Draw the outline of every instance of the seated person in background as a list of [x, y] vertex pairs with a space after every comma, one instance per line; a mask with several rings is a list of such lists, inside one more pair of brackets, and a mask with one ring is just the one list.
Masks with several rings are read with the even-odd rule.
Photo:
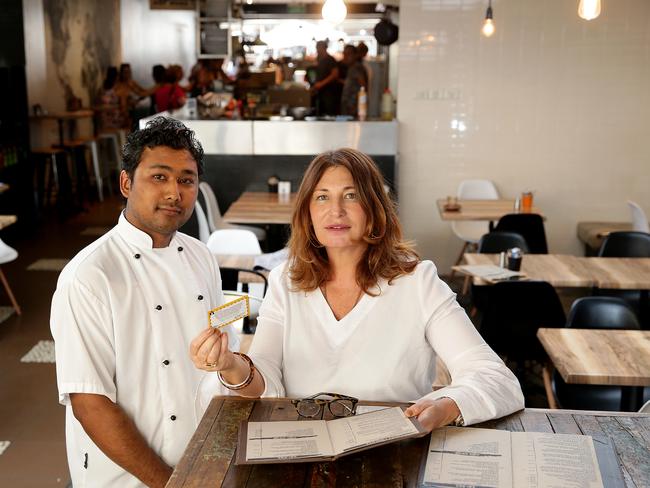
[[150, 111], [152, 115], [160, 111], [157, 109], [155, 101], [155, 92], [160, 88], [166, 83], [166, 68], [162, 65], [158, 64], [153, 66], [152, 71], [152, 77], [154, 81], [154, 86], [149, 90], [151, 99], [150, 104], [151, 109]]
[[179, 85], [180, 80], [183, 78], [183, 71], [181, 66], [177, 65], [172, 65], [167, 68], [166, 75], [166, 82], [164, 85], [157, 89], [154, 95], [157, 110], [162, 111], [172, 110], [180, 108], [185, 104], [186, 100], [185, 93]]
[[341, 99], [340, 96], [340, 91], [337, 86], [337, 81], [339, 76], [339, 72], [336, 60], [327, 52], [328, 44], [328, 40], [321, 40], [316, 43], [317, 58], [316, 73], [316, 80], [311, 87], [311, 91], [315, 98], [316, 106], [318, 115], [334, 115], [338, 114]]
[[116, 94], [120, 101], [120, 105], [125, 121], [124, 128], [130, 129], [132, 124], [133, 116], [133, 111], [138, 101], [142, 98], [151, 95], [150, 91], [142, 87], [133, 79], [130, 64], [124, 63], [120, 65], [119, 76], [114, 88]]
[[[195, 369], [187, 357], [188, 344], [202, 331], [209, 310], [223, 303], [220, 272], [215, 259], [202, 242], [176, 231], [193, 213], [203, 166], [203, 151], [193, 132], [176, 120], [157, 117], [144, 129], [130, 134], [123, 152], [123, 169], [120, 175], [120, 190], [126, 199], [126, 207], [116, 227], [76, 255], [60, 274], [52, 302], [51, 328], [56, 347], [56, 363], [59, 401], [66, 406], [66, 444], [72, 484], [76, 487], [164, 487], [193, 433], [203, 412], [196, 407], [197, 390], [203, 386], [206, 375]], [[232, 333], [233, 347], [238, 348], [238, 338]]]
[[[320, 391], [330, 391], [376, 401], [415, 401], [406, 414], [416, 416], [428, 430], [454, 422], [471, 424], [506, 415], [525, 407], [519, 381], [484, 341], [455, 299], [455, 295], [439, 277], [432, 261], [420, 261], [412, 247], [404, 241], [394, 204], [384, 190], [381, 172], [369, 157], [353, 149], [341, 149], [316, 156], [306, 171], [296, 199], [287, 263], [270, 272], [268, 292], [260, 309], [257, 328], [250, 351], [251, 366], [243, 356], [229, 352], [227, 335], [215, 330], [206, 330], [191, 343], [190, 355], [197, 368], [218, 373], [218, 380], [241, 396], [306, 397]], [[432, 392], [437, 355], [448, 368], [452, 379], [450, 386]]]
[[99, 132], [110, 131], [122, 128], [125, 126], [124, 114], [120, 106], [120, 100], [115, 91], [115, 87], [118, 76], [118, 72], [116, 67], [110, 65], [107, 70], [98, 102], [99, 118]]

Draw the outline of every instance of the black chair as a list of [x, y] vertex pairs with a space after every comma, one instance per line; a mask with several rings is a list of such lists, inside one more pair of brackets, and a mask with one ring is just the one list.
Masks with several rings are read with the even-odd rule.
[[[266, 276], [262, 273], [256, 270], [242, 268], [228, 267], [220, 267], [223, 293], [236, 294], [249, 294], [249, 285], [248, 281], [240, 281], [240, 273], [245, 274], [251, 274], [261, 279], [263, 286], [262, 296], [265, 296], [268, 286], [268, 281]], [[257, 315], [256, 310], [260, 307], [254, 306], [251, 302], [251, 309], [249, 317], [244, 318], [243, 323], [243, 333], [254, 333], [254, 328], [250, 326], [252, 319], [256, 321]], [[251, 301], [261, 301], [260, 297], [252, 297]], [[241, 292], [238, 291], [238, 286], [241, 282]]]
[[[524, 254], [529, 252], [528, 246], [523, 236], [514, 232], [496, 231], [492, 231], [482, 236], [478, 245], [478, 253], [482, 253], [493, 254], [502, 252], [515, 247], [520, 248]], [[472, 284], [471, 288], [472, 302], [474, 307], [479, 310], [483, 310], [487, 302], [491, 285], [476, 285]], [[472, 316], [475, 316], [475, 310], [472, 310]], [[472, 279], [467, 276], [466, 281]], [[464, 294], [467, 288], [464, 287]]]
[[517, 214], [508, 214], [503, 216], [498, 222], [494, 230], [497, 231], [514, 232], [520, 234], [524, 238], [528, 245], [529, 253], [536, 254], [548, 254], [548, 249], [544, 226], [543, 218], [539, 214], [527, 213], [521, 213]]
[[[567, 321], [566, 327], [597, 329], [639, 329], [640, 325], [635, 314], [623, 300], [613, 297], [587, 297], [576, 300], [572, 306]], [[556, 398], [558, 408], [588, 410], [619, 411], [621, 406], [621, 400], [622, 392], [621, 387], [610, 386], [570, 384], [565, 383], [558, 371], [554, 370], [550, 387], [552, 391], [547, 391], [550, 405]]]
[[[650, 257], [650, 234], [642, 232], [626, 231], [624, 232], [613, 232], [608, 235], [603, 242], [598, 254], [599, 257], [622, 257], [645, 258]], [[626, 301], [635, 312], [639, 318], [643, 329], [650, 329], [650, 305], [648, 302], [648, 290], [595, 289], [593, 294], [608, 296], [613, 296], [621, 298]]]
[[556, 328], [563, 327], [565, 323], [565, 314], [558, 296], [554, 288], [549, 283], [542, 281], [503, 281], [492, 286], [479, 331], [484, 339], [497, 353], [515, 361], [532, 360], [545, 361], [547, 357], [545, 351], [536, 336], [537, 330], [542, 327], [549, 328]]

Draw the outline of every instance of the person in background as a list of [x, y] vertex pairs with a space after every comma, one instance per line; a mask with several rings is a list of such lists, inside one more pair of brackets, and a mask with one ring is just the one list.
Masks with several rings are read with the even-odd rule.
[[134, 118], [133, 113], [136, 104], [141, 98], [151, 95], [150, 91], [145, 89], [139, 85], [136, 81], [132, 79], [132, 74], [130, 64], [124, 63], [120, 65], [119, 76], [114, 88], [116, 94], [120, 101], [120, 106], [125, 120], [125, 124], [124, 128], [130, 129], [133, 123]]
[[365, 70], [367, 83], [366, 84], [366, 90], [368, 93], [368, 99], [370, 99], [370, 87], [372, 86], [372, 82], [373, 76], [372, 69], [366, 58], [369, 50], [367, 45], [362, 41], [358, 43], [356, 48], [360, 63], [361, 63]]
[[117, 67], [111, 66], [107, 68], [101, 92], [97, 101], [98, 105], [96, 108], [99, 112], [99, 131], [109, 131], [122, 128], [125, 126], [124, 115], [120, 106], [120, 100], [115, 91], [115, 86], [118, 76]]
[[[428, 431], [447, 424], [468, 425], [507, 415], [524, 407], [524, 399], [518, 380], [485, 342], [456, 300], [453, 292], [438, 276], [435, 265], [430, 261], [421, 261], [411, 245], [403, 240], [395, 205], [384, 189], [382, 175], [374, 162], [366, 155], [353, 149], [341, 149], [317, 155], [305, 172], [294, 206], [287, 263], [270, 271], [268, 292], [259, 311], [258, 324], [249, 357], [230, 353], [227, 334], [207, 329], [191, 344], [190, 355], [197, 369], [215, 372], [224, 386], [245, 397], [280, 397], [305, 398], [319, 391], [334, 392], [366, 400], [399, 402], [416, 401], [406, 412], [407, 416], [415, 416]], [[451, 374], [451, 385], [432, 392], [438, 356]]]
[[328, 40], [321, 40], [316, 43], [317, 58], [316, 75], [316, 81], [311, 87], [311, 91], [315, 98], [317, 111], [318, 115], [334, 115], [338, 114], [340, 103], [340, 96], [337, 89], [336, 84], [339, 74], [336, 60], [327, 52], [328, 44]]
[[158, 64], [153, 66], [152, 71], [152, 77], [154, 81], [154, 85], [150, 91], [150, 111], [151, 115], [152, 115], [160, 111], [157, 107], [155, 101], [155, 92], [165, 84], [166, 80], [166, 68], [162, 65]]
[[348, 44], [344, 47], [343, 54], [343, 62], [347, 67], [347, 73], [343, 87], [341, 98], [341, 114], [346, 115], [350, 115], [356, 118], [358, 111], [358, 94], [362, 85], [367, 91], [367, 75], [365, 70], [359, 59], [356, 47]]
[[186, 101], [185, 93], [179, 84], [183, 77], [183, 71], [181, 66], [177, 65], [172, 65], [167, 68], [166, 75], [166, 82], [164, 85], [157, 89], [154, 95], [156, 106], [158, 111], [174, 110], [182, 107]]
[[[224, 303], [219, 268], [214, 257], [202, 242], [176, 231], [193, 213], [203, 166], [203, 150], [193, 133], [178, 121], [158, 116], [143, 129], [130, 134], [123, 150], [123, 169], [120, 175], [120, 189], [127, 202], [115, 228], [76, 255], [60, 274], [52, 301], [51, 328], [56, 347], [56, 368], [60, 402], [66, 406], [66, 439], [69, 468], [73, 487], [164, 487], [204, 413], [196, 407], [197, 391], [210, 384], [186, 357], [189, 344], [204, 327], [209, 310]], [[230, 333], [231, 347], [238, 348], [237, 335]]]

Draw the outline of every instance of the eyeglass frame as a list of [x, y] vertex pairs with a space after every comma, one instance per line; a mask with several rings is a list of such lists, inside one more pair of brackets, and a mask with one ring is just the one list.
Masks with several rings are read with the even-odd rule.
[[[328, 409], [333, 416], [337, 418], [344, 418], [350, 416], [356, 415], [356, 410], [359, 399], [349, 396], [336, 393], [325, 392], [321, 392], [305, 398], [299, 399], [292, 399], [291, 402], [298, 414], [300, 416], [304, 418], [313, 418], [317, 417], [323, 413], [323, 406], [327, 403]], [[350, 414], [342, 416], [336, 415], [331, 411], [331, 404], [339, 400], [348, 400], [352, 402], [352, 407], [350, 411]], [[319, 406], [318, 412], [312, 416], [305, 416], [299, 412], [298, 405], [302, 402], [312, 402]], [[319, 399], [318, 396], [326, 396], [333, 397], [330, 399]]]

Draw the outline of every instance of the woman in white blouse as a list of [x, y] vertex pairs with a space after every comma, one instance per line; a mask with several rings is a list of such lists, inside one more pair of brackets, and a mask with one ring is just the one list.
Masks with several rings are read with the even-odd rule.
[[[384, 190], [382, 176], [372, 159], [356, 150], [342, 149], [317, 156], [308, 167], [297, 195], [287, 264], [272, 270], [269, 279], [269, 290], [260, 310], [257, 329], [249, 356], [229, 351], [226, 335], [209, 328], [192, 343], [190, 353], [196, 367], [208, 371], [217, 371], [224, 386], [245, 397], [282, 396], [303, 398], [320, 391], [330, 391], [374, 401], [415, 401], [406, 414], [416, 416], [428, 430], [451, 423], [467, 425], [503, 416], [523, 408], [523, 396], [517, 379], [483, 340], [455, 299], [455, 295], [439, 277], [432, 262], [420, 260], [410, 245], [402, 240], [402, 233], [393, 202]], [[440, 357], [451, 373], [451, 385], [433, 392], [436, 356]]]

